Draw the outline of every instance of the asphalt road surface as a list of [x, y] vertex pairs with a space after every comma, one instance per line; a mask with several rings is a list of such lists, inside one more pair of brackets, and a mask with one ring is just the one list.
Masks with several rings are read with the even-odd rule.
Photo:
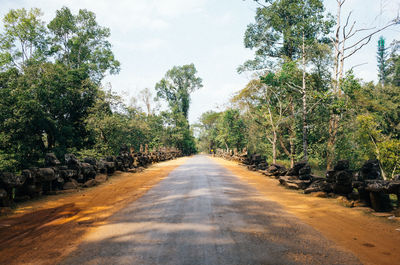
[[79, 248], [64, 260], [61, 264], [227, 264], [342, 264], [361, 264], [356, 257], [322, 236], [321, 234], [292, 215], [284, 211], [282, 207], [262, 196], [250, 185], [241, 181], [235, 176], [206, 156], [195, 156], [178, 168], [143, 196], [109, 219], [106, 224], [98, 228], [86, 238]]

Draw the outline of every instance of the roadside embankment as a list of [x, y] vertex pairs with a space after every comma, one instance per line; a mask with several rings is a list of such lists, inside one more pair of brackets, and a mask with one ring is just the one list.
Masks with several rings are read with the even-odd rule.
[[0, 218], [0, 264], [55, 264], [65, 256], [76, 248], [84, 235], [92, 229], [107, 223], [107, 218], [128, 204], [140, 197], [177, 167], [185, 162], [187, 158], [181, 158], [152, 165], [141, 173], [118, 172], [107, 182], [98, 186], [82, 190], [74, 193], [43, 197], [35, 201], [29, 201], [20, 205], [12, 215]]
[[303, 194], [296, 190], [288, 189], [280, 185], [276, 179], [269, 178], [258, 172], [254, 171], [250, 171], [245, 167], [236, 162], [214, 157], [210, 158], [216, 161], [244, 181], [252, 185], [261, 193], [269, 199], [278, 203], [284, 207], [287, 211], [293, 214], [314, 228], [321, 232], [324, 236], [357, 255], [364, 264], [398, 264], [400, 257], [400, 221], [396, 220], [397, 218], [388, 219], [384, 213], [381, 218], [372, 214], [371, 209], [367, 207], [358, 207], [350, 208], [344, 207], [338, 199], [319, 198], [312, 195]]

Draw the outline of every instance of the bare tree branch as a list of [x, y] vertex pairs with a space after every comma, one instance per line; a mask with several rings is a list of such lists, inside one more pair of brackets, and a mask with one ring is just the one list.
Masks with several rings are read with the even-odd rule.
[[347, 39], [349, 39], [353, 37], [355, 35], [360, 32], [372, 30], [376, 28], [377, 27], [370, 27], [372, 28], [367, 28], [357, 29], [353, 34], [349, 34], [347, 37]]
[[345, 56], [343, 56], [343, 60], [348, 58], [353, 55], [363, 47], [369, 43], [372, 37], [372, 36], [373, 35], [369, 36], [367, 40], [358, 47], [357, 47], [349, 54]]
[[359, 64], [358, 64], [351, 67], [351, 71], [352, 70], [357, 67], [368, 64], [367, 62]]
[[[355, 47], [367, 39], [369, 39], [368, 42], [372, 37], [374, 35], [384, 30], [389, 27], [390, 27], [399, 23], [398, 19], [396, 19], [396, 20], [391, 23], [390, 23], [383, 27], [371, 33], [364, 37], [360, 40], [354, 44], [350, 46], [345, 48], [345, 50], [347, 50], [351, 49]], [[357, 30], [359, 31], [359, 32], [363, 30], [368, 30], [366, 29]]]
[[[350, 18], [352, 14], [352, 11], [350, 11], [347, 17], [345, 25], [343, 27], [343, 32], [344, 38], [346, 34], [345, 34], [347, 26], [348, 26]], [[355, 21], [353, 24], [354, 26]]]

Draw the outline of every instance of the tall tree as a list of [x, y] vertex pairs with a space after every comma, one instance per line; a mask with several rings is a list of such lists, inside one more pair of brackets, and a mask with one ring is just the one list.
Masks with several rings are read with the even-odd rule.
[[[248, 26], [245, 36], [245, 47], [252, 49], [256, 49], [256, 55], [255, 59], [246, 62], [238, 68], [239, 73], [245, 70], [258, 70], [268, 68], [271, 70], [271, 66], [282, 61], [286, 63], [299, 59], [302, 67], [302, 80], [300, 84], [290, 83], [291, 89], [287, 89], [288, 92], [294, 89], [300, 94], [302, 103], [301, 110], [302, 110], [303, 152], [303, 158], [307, 160], [308, 156], [307, 116], [308, 108], [307, 102], [306, 69], [309, 58], [308, 54], [311, 49], [322, 42], [327, 42], [326, 35], [329, 31], [332, 25], [332, 21], [325, 18], [324, 7], [321, 0], [274, 0], [265, 2], [257, 1], [262, 7], [257, 9], [257, 13], [255, 18], [256, 22]], [[297, 97], [296, 93], [291, 92], [292, 96], [288, 98], [289, 102], [294, 102], [291, 107], [292, 113], [291, 136], [291, 156], [294, 156], [295, 118], [296, 109], [294, 105]]]
[[[301, 39], [299, 38], [298, 33], [295, 29], [297, 24], [301, 21], [301, 16], [298, 16], [298, 1], [294, 0], [274, 0], [272, 1], [262, 1], [266, 4], [256, 1], [262, 6], [256, 9], [255, 23], [249, 24], [245, 32], [244, 43], [246, 48], [255, 49], [255, 59], [246, 61], [243, 65], [238, 67], [238, 72], [249, 71], [264, 71], [268, 69], [273, 69], [277, 63], [288, 62], [298, 59], [301, 49]], [[289, 137], [290, 149], [290, 156], [294, 158], [296, 150], [295, 149], [295, 118], [294, 95], [291, 95], [286, 98], [289, 103], [291, 112], [291, 122], [288, 129], [291, 133]]]
[[193, 63], [188, 65], [175, 66], [171, 69], [167, 71], [164, 78], [160, 80], [161, 81], [156, 84], [155, 88], [157, 92], [157, 96], [167, 101], [172, 111], [176, 111], [182, 113], [185, 118], [188, 119], [188, 113], [190, 105], [190, 94], [196, 90], [202, 87], [202, 79], [196, 76], [197, 71]]
[[315, 0], [304, 0], [299, 2], [301, 12], [302, 20], [298, 25], [298, 30], [302, 38], [301, 50], [302, 78], [302, 85], [300, 89], [302, 96], [302, 127], [303, 135], [302, 139], [303, 145], [303, 159], [308, 161], [308, 134], [307, 130], [308, 124], [307, 117], [308, 109], [307, 98], [306, 75], [307, 60], [309, 56], [306, 51], [317, 46], [319, 42], [325, 42], [327, 41], [325, 36], [329, 33], [332, 23], [330, 19], [325, 20], [323, 1]]
[[155, 86], [158, 98], [166, 100], [172, 112], [164, 114], [168, 122], [172, 127], [170, 131], [170, 136], [172, 143], [186, 154], [190, 154], [195, 152], [195, 143], [192, 130], [191, 131], [188, 119], [188, 113], [190, 105], [190, 93], [202, 87], [202, 79], [196, 76], [197, 71], [193, 63], [188, 65], [175, 66], [166, 73], [164, 78], [159, 81]]
[[154, 112], [154, 106], [152, 106], [154, 102], [153, 101], [153, 96], [149, 88], [145, 88], [139, 92], [139, 94], [140, 98], [145, 106], [147, 113], [147, 115], [152, 115]]
[[[343, 92], [341, 88], [341, 83], [344, 77], [345, 61], [359, 51], [370, 42], [373, 36], [382, 31], [399, 23], [399, 16], [386, 23], [383, 27], [377, 28], [376, 27], [370, 28], [356, 28], [356, 21], [351, 22], [352, 11], [348, 13], [344, 23], [342, 21], [342, 8], [346, 1], [347, 0], [336, 0], [337, 4], [336, 23], [334, 33], [334, 37], [331, 38], [334, 48], [334, 65], [332, 91], [332, 100], [334, 101], [333, 106], [339, 105], [334, 103], [342, 101]], [[332, 169], [336, 154], [335, 148], [340, 119], [340, 115], [337, 108], [333, 107], [331, 113], [331, 117], [329, 123], [329, 139], [327, 145], [327, 169]]]
[[51, 49], [52, 53], [58, 61], [63, 63], [74, 69], [79, 68], [86, 68], [91, 78], [95, 83], [99, 84], [107, 72], [114, 74], [119, 72], [120, 64], [115, 58], [111, 48], [111, 43], [107, 40], [110, 36], [110, 29], [98, 25], [95, 14], [85, 9], [80, 9], [77, 15], [73, 15], [68, 7], [64, 7], [56, 12], [56, 17], [47, 25], [52, 35], [51, 42], [52, 42]]
[[378, 41], [377, 61], [378, 65], [378, 75], [379, 81], [383, 87], [385, 85], [387, 78], [388, 71], [387, 70], [387, 62], [388, 56], [387, 49], [385, 46], [385, 39], [381, 36]]
[[36, 61], [44, 61], [46, 58], [47, 44], [45, 23], [39, 18], [42, 16], [42, 12], [38, 8], [33, 8], [28, 11], [25, 8], [15, 10], [11, 9], [5, 16], [3, 20], [4, 26], [4, 32], [0, 36], [0, 70], [3, 70], [15, 67], [21, 71], [29, 62]]
[[237, 68], [238, 72], [270, 69], [280, 60], [292, 60], [297, 59], [300, 54], [301, 48], [301, 40], [297, 34], [299, 33], [294, 29], [301, 20], [301, 16], [298, 16], [299, 9], [297, 0], [266, 0], [264, 4], [260, 3], [261, 7], [257, 8], [254, 23], [248, 25], [244, 37], [244, 43], [245, 47], [255, 51], [255, 58], [247, 61], [242, 65]]

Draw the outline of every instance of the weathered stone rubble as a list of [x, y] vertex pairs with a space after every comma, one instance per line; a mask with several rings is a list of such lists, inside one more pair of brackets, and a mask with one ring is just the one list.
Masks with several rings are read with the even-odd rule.
[[352, 205], [357, 201], [361, 204], [369, 206], [376, 211], [389, 211], [393, 208], [388, 194], [396, 194], [398, 207], [400, 207], [400, 175], [396, 176], [391, 180], [383, 180], [378, 160], [372, 160], [366, 161], [359, 171], [353, 171], [349, 169], [349, 161], [345, 160], [338, 161], [333, 170], [327, 171], [325, 178], [312, 175], [311, 168], [306, 162], [298, 162], [291, 168], [287, 170], [284, 166], [273, 164], [268, 166], [265, 159], [259, 155], [252, 155], [245, 153], [235, 155], [234, 152], [226, 152], [219, 150], [216, 155], [230, 160], [234, 160], [242, 163], [247, 166], [250, 170], [256, 170], [269, 177], [276, 178], [284, 186], [291, 189], [302, 190], [307, 194], [316, 192], [321, 193], [326, 193], [323, 197], [340, 195], [348, 200], [353, 202], [348, 205]]
[[389, 194], [396, 194], [398, 199], [397, 203], [399, 207], [400, 199], [400, 179], [397, 175], [392, 181], [383, 180], [380, 169], [379, 162], [378, 160], [368, 160], [362, 167], [359, 172], [355, 175], [355, 179], [353, 182], [353, 187], [357, 189], [360, 195], [360, 199], [370, 205], [374, 210], [379, 211], [388, 211], [392, 209], [392, 206], [389, 198]]
[[306, 162], [302, 161], [295, 164], [294, 164], [293, 168], [291, 168], [287, 171], [285, 175], [279, 177], [279, 182], [283, 185], [289, 188], [294, 189], [307, 189], [311, 184], [313, 180], [313, 178], [311, 175], [311, 168]]
[[6, 207], [11, 205], [13, 201], [24, 200], [45, 194], [52, 194], [62, 190], [75, 189], [85, 187], [91, 187], [106, 181], [115, 171], [140, 171], [149, 164], [172, 159], [182, 156], [181, 151], [174, 149], [164, 149], [159, 151], [149, 152], [147, 150], [135, 153], [124, 146], [118, 156], [110, 156], [102, 159], [98, 159], [87, 157], [82, 160], [77, 159], [73, 154], [66, 154], [62, 164], [53, 153], [46, 154], [43, 168], [31, 168], [23, 170], [20, 174], [15, 174], [8, 172], [0, 172], [0, 207]]

